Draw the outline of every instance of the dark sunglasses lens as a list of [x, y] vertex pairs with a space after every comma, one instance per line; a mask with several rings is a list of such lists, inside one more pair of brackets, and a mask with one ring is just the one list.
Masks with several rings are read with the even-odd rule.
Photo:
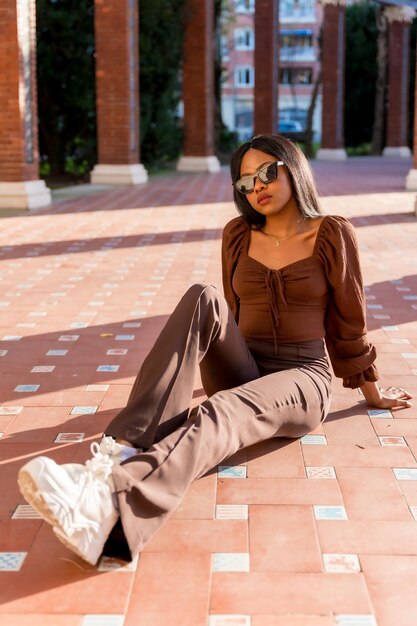
[[261, 181], [265, 183], [269, 183], [273, 181], [277, 178], [278, 168], [277, 162], [274, 162], [261, 169], [258, 173], [258, 176]]
[[252, 192], [254, 188], [253, 183], [253, 177], [246, 177], [237, 181], [235, 185], [239, 192], [244, 193], [242, 194], [247, 194]]

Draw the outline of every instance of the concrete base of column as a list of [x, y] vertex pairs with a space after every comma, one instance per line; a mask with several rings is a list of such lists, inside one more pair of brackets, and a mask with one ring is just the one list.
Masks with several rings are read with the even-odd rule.
[[406, 178], [405, 188], [409, 191], [417, 191], [417, 169], [411, 169], [408, 174]]
[[395, 157], [408, 158], [412, 156], [411, 150], [408, 146], [390, 147], [388, 147], [388, 146], [384, 148], [383, 153], [383, 157]]
[[317, 151], [316, 158], [317, 160], [338, 161], [347, 160], [347, 154], [345, 149], [336, 149], [322, 148]]
[[148, 179], [148, 174], [142, 163], [136, 164], [96, 164], [90, 174], [90, 183], [95, 184], [120, 185], [136, 185], [145, 183]]
[[179, 160], [177, 164], [177, 170], [183, 172], [207, 172], [214, 173], [220, 171], [221, 166], [220, 162], [216, 156], [182, 156]]
[[0, 182], [0, 209], [37, 209], [51, 204], [51, 194], [50, 190], [46, 185], [44, 180], [30, 180], [32, 181], [10, 182]]

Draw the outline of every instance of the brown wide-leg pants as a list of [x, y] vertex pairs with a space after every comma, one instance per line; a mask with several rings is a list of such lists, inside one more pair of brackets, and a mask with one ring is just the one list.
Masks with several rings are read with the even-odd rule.
[[[224, 298], [213, 286], [193, 285], [182, 298], [143, 364], [134, 385], [126, 407], [115, 417], [106, 430], [106, 434], [125, 440], [144, 451], [113, 467], [113, 473], [123, 529], [132, 558], [138, 554], [153, 535], [179, 505], [191, 483], [240, 449], [273, 437], [299, 437], [311, 431], [326, 417], [329, 405], [331, 378], [322, 340], [293, 344], [279, 345], [276, 355], [272, 343], [266, 341], [247, 343], [241, 335]], [[198, 366], [208, 399], [190, 411], [195, 376]]]

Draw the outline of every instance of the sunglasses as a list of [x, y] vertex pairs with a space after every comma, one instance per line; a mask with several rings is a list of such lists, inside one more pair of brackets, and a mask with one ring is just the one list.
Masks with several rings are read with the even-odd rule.
[[245, 176], [232, 184], [239, 192], [246, 195], [253, 192], [256, 178], [257, 178], [263, 183], [268, 184], [277, 179], [278, 175], [279, 166], [285, 164], [281, 161], [276, 161], [266, 165], [259, 169], [255, 174], [251, 175]]

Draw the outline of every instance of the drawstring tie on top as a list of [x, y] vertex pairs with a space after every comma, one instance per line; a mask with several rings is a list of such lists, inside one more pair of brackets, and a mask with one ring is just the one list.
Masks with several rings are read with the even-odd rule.
[[285, 306], [287, 306], [285, 295], [284, 282], [281, 272], [277, 270], [268, 269], [265, 275], [265, 284], [267, 295], [269, 308], [271, 316], [272, 326], [274, 341], [274, 346], [275, 354], [277, 354], [277, 330], [280, 325], [280, 317], [278, 305], [278, 301], [282, 301]]

